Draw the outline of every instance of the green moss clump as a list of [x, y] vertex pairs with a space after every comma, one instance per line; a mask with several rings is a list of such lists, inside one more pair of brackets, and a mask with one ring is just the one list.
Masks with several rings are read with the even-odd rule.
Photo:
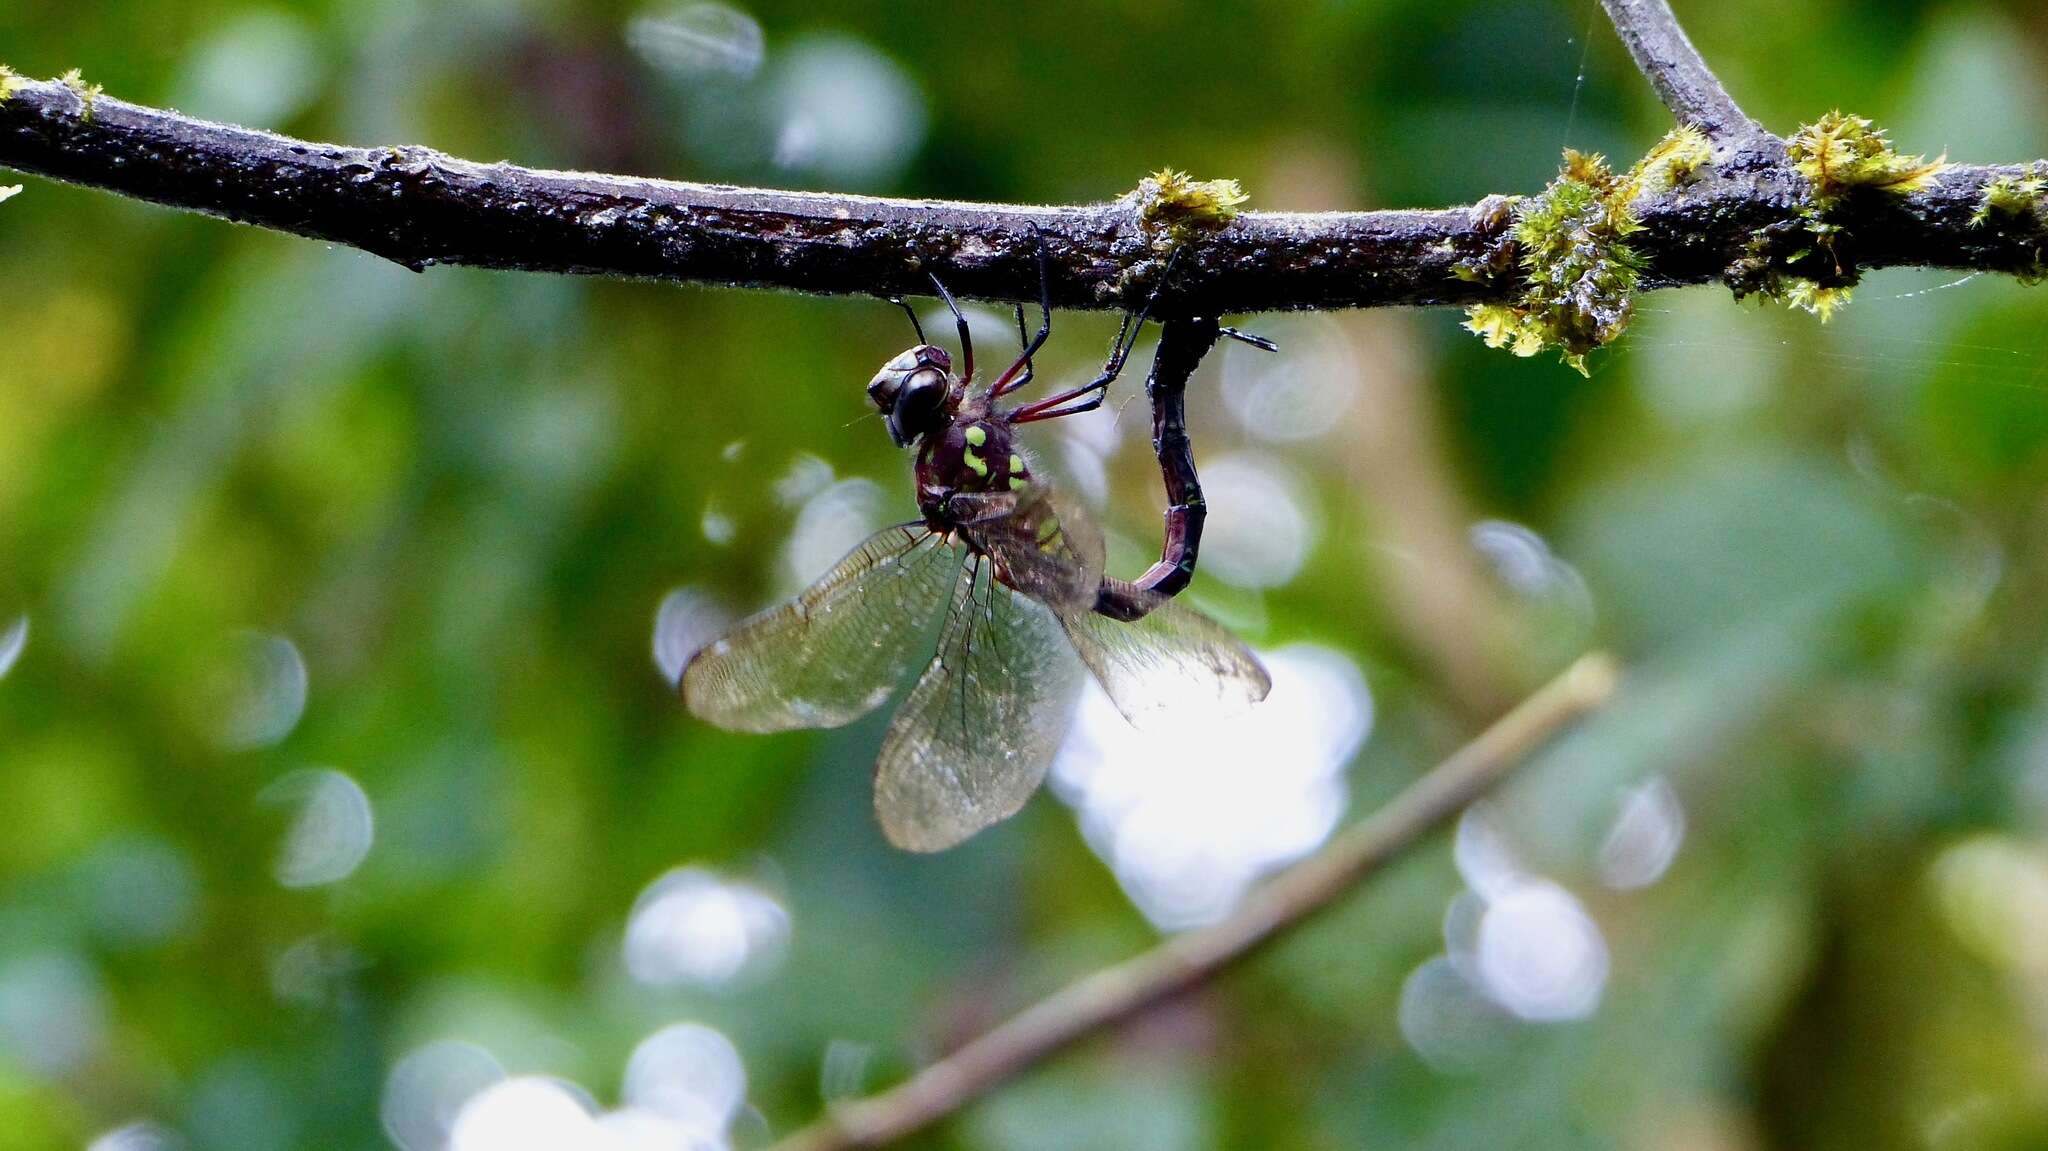
[[1166, 167], [1142, 180], [1130, 197], [1137, 204], [1140, 226], [1155, 237], [1154, 246], [1162, 250], [1170, 249], [1196, 235], [1219, 230], [1235, 219], [1249, 198], [1236, 179], [1195, 180], [1187, 174]]
[[83, 106], [82, 119], [89, 124], [94, 118], [96, 99], [105, 92], [100, 84], [89, 84], [84, 80], [80, 69], [74, 68], [69, 70], [60, 77], [60, 81], [80, 97]]
[[1755, 295], [1808, 311], [1825, 322], [1850, 300], [1859, 270], [1840, 261], [1836, 246], [1845, 233], [1830, 213], [1848, 197], [1862, 190], [1898, 195], [1925, 189], [1949, 166], [1944, 159], [1902, 154], [1893, 149], [1884, 133], [1865, 118], [1834, 111], [1799, 129], [1787, 142], [1789, 159], [1810, 187], [1809, 200], [1796, 220], [1760, 230], [1750, 241], [1747, 254], [1730, 265], [1724, 277], [1738, 299]]
[[1494, 197], [1475, 208], [1475, 222], [1489, 230], [1500, 225], [1502, 214], [1512, 214], [1513, 226], [1481, 255], [1458, 262], [1454, 270], [1461, 279], [1490, 284], [1500, 282], [1519, 267], [1524, 283], [1522, 294], [1511, 302], [1470, 305], [1465, 326], [1491, 346], [1525, 357], [1556, 347], [1565, 363], [1586, 374], [1586, 354], [1620, 336], [1633, 316], [1633, 297], [1640, 279], [1642, 260], [1626, 239], [1641, 228], [1631, 205], [1640, 195], [1661, 193], [1696, 182], [1713, 160], [1710, 140], [1692, 124], [1677, 126], [1625, 173], [1615, 174], [1600, 156], [1567, 151], [1558, 177], [1539, 195], [1518, 199]]
[[[1541, 194], [1513, 203], [1514, 225], [1509, 235], [1527, 282], [1523, 293], [1513, 302], [1471, 305], [1465, 326], [1494, 348], [1505, 347], [1517, 356], [1531, 356], [1548, 348], [1557, 347], [1564, 362], [1586, 374], [1585, 354], [1617, 337], [1632, 317], [1632, 297], [1639, 279], [1642, 261], [1625, 239], [1640, 227], [1628, 206], [1638, 181], [1614, 174], [1600, 156], [1567, 151], [1561, 173]], [[1505, 249], [1496, 249], [1487, 260], [1460, 272], [1470, 278], [1483, 278], [1485, 263], [1494, 262]]]
[[2048, 208], [2048, 161], [2035, 162], [2024, 176], [2001, 176], [1987, 182], [1980, 193], [1979, 204], [1971, 222], [1973, 226], [1981, 227], [2017, 221], [2035, 228], [2042, 227]]
[[1948, 166], [1944, 156], [1929, 162], [1919, 155], [1907, 156], [1893, 150], [1884, 132], [1866, 118], [1836, 111], [1800, 128], [1788, 142], [1788, 153], [1796, 170], [1812, 184], [1815, 205], [1825, 209], [1852, 192], [1866, 188], [1901, 194], [1926, 188]]
[[2023, 284], [2034, 285], [2048, 280], [2048, 161], [2037, 161], [2021, 175], [1997, 177], [1987, 182], [1980, 192], [1978, 206], [1971, 219], [1971, 227], [1993, 230], [2001, 239], [2016, 242], [2027, 255], [2026, 263], [2011, 271]]
[[1712, 159], [1711, 143], [1702, 131], [1692, 124], [1684, 124], [1672, 130], [1633, 167], [1628, 175], [1630, 199], [1644, 192], [1654, 193], [1689, 185], [1697, 181]]
[[1796, 219], [1760, 229], [1750, 237], [1744, 256], [1731, 263], [1722, 275], [1737, 300], [1755, 296], [1805, 310], [1826, 322], [1852, 299], [1855, 271], [1843, 267], [1834, 252], [1834, 243], [1841, 230], [1810, 210]]
[[1830, 321], [1837, 310], [1851, 302], [1853, 287], [1848, 285], [1824, 286], [1816, 281], [1800, 277], [1786, 277], [1778, 295], [1786, 305], [1802, 309], [1816, 316], [1824, 323]]

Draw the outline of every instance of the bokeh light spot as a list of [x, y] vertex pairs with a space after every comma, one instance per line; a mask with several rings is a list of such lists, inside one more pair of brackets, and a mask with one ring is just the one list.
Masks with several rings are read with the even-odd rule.
[[290, 808], [293, 814], [273, 865], [273, 876], [284, 887], [299, 888], [331, 884], [351, 876], [368, 854], [375, 838], [374, 816], [368, 796], [353, 778], [341, 771], [323, 768], [299, 771], [283, 777], [264, 790], [262, 801]]
[[691, 81], [718, 79], [745, 80], [757, 73], [766, 55], [761, 27], [750, 15], [725, 4], [702, 2], [664, 8], [634, 18], [627, 26], [626, 41], [633, 51], [649, 65], [678, 80]]
[[913, 158], [925, 135], [925, 101], [914, 82], [890, 59], [862, 41], [840, 36], [819, 36], [796, 42], [779, 58], [772, 83], [779, 127], [774, 149], [774, 162], [783, 169], [812, 173], [839, 185], [880, 184], [901, 171]]
[[456, 1040], [437, 1040], [410, 1051], [387, 1074], [380, 1103], [380, 1116], [385, 1132], [404, 1151], [441, 1151], [448, 1146], [457, 1118], [466, 1103], [480, 1092], [506, 1079], [506, 1072], [488, 1051], [473, 1043]]
[[25, 614], [17, 617], [0, 632], [0, 679], [4, 679], [12, 670], [24, 652], [29, 636], [29, 617]]
[[702, 1024], [686, 1022], [666, 1026], [639, 1043], [628, 1062], [622, 1094], [627, 1105], [666, 1117], [700, 1138], [721, 1138], [746, 1098], [747, 1078], [737, 1050], [723, 1033]]
[[871, 481], [856, 478], [830, 484], [804, 503], [785, 546], [783, 567], [786, 579], [794, 587], [806, 586], [854, 549], [881, 525], [882, 491]]
[[1601, 933], [1575, 897], [1555, 884], [1532, 879], [1491, 900], [1478, 930], [1477, 965], [1488, 992], [1500, 1005], [1522, 1019], [1551, 1023], [1589, 1016], [1599, 1004], [1608, 974], [1608, 953]]
[[699, 649], [718, 635], [731, 622], [732, 614], [721, 604], [699, 588], [681, 587], [673, 590], [664, 597], [657, 610], [652, 641], [653, 661], [670, 684], [678, 683], [687, 664]]
[[701, 868], [685, 867], [665, 873], [640, 894], [630, 915], [624, 941], [624, 961], [630, 975], [643, 984], [658, 987], [719, 987], [772, 971], [785, 952], [790, 930], [789, 915], [778, 901], [749, 884], [727, 880]]
[[1339, 427], [1358, 394], [1361, 367], [1338, 321], [1325, 316], [1261, 316], [1255, 332], [1278, 342], [1279, 350], [1273, 353], [1231, 340], [1221, 350], [1221, 384], [1225, 407], [1249, 435], [1272, 442], [1296, 442], [1322, 436]]
[[1314, 545], [1318, 529], [1307, 505], [1306, 488], [1290, 470], [1274, 458], [1255, 453], [1236, 453], [1217, 458], [1204, 466], [1203, 473], [1210, 503], [1202, 557], [1203, 570], [1239, 587], [1268, 588], [1286, 585], [1300, 573]]
[[309, 672], [297, 646], [285, 636], [243, 631], [231, 640], [222, 663], [215, 668], [216, 733], [219, 743], [227, 749], [246, 750], [273, 746], [289, 735], [302, 717], [307, 701]]
[[1330, 649], [1300, 645], [1262, 656], [1274, 682], [1269, 698], [1246, 715], [1223, 720], [1195, 714], [1165, 730], [1138, 732], [1092, 682], [1051, 774], [1056, 792], [1077, 811], [1084, 835], [1146, 916], [1161, 928], [1178, 929], [1212, 921], [1227, 913], [1259, 877], [1315, 849], [1333, 830], [1349, 798], [1342, 771], [1372, 729], [1372, 699], [1362, 676], [1348, 658]]
[[52, 951], [23, 954], [0, 965], [0, 1049], [18, 1065], [52, 1077], [75, 1071], [102, 1049], [107, 1023], [107, 1003], [99, 975], [84, 959], [70, 954]]
[[1624, 791], [1620, 812], [1601, 849], [1599, 867], [1602, 881], [1612, 889], [1629, 890], [1645, 888], [1659, 881], [1675, 859], [1685, 837], [1686, 824], [1683, 806], [1669, 783], [1659, 775]]
[[461, 1108], [452, 1127], [447, 1145], [451, 1151], [560, 1151], [597, 1146], [601, 1137], [597, 1122], [577, 1093], [552, 1078], [524, 1076], [499, 1081], [471, 1097]]

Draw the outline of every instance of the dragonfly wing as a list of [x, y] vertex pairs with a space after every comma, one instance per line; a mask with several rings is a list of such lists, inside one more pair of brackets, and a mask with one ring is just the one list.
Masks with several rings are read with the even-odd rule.
[[879, 754], [875, 786], [877, 813], [887, 838], [897, 846], [914, 851], [939, 851], [1018, 811], [1042, 781], [1070, 719], [1083, 675], [1048, 608], [994, 580], [988, 562], [977, 559], [960, 568], [937, 654], [897, 712]]
[[1162, 597], [1143, 618], [1126, 623], [1089, 611], [1060, 613], [1060, 622], [1077, 653], [1127, 719], [1142, 729], [1188, 714], [1229, 715], [1242, 713], [1267, 696], [1272, 681], [1257, 657], [1223, 625], [1179, 601]]
[[1084, 611], [1093, 607], [1104, 569], [1104, 546], [1101, 534], [1085, 511], [1058, 490], [1038, 480], [1024, 493], [1006, 493], [998, 498], [1008, 500], [1002, 514], [989, 514], [961, 526], [961, 531], [981, 550], [996, 560], [1006, 583], [1059, 612]]
[[697, 654], [686, 668], [681, 687], [690, 710], [702, 719], [733, 730], [765, 732], [844, 725], [878, 707], [928, 654], [932, 620], [961, 568], [962, 550], [914, 523], [884, 529], [857, 547], [819, 580], [794, 599], [749, 618]]

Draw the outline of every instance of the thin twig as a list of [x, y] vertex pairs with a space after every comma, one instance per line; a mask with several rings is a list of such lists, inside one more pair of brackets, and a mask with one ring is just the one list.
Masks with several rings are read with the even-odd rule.
[[[419, 147], [346, 148], [206, 122], [100, 95], [91, 101], [63, 82], [15, 81], [0, 105], [0, 166], [357, 248], [416, 269], [442, 264], [782, 288], [824, 294], [926, 294], [932, 270], [963, 296], [1029, 303], [1038, 300], [1037, 243], [1044, 236], [1056, 306], [1116, 309], [1138, 300], [1150, 281], [1130, 273], [1156, 263], [1153, 241], [1127, 202], [1070, 207], [994, 205], [748, 189], [469, 162]], [[1510, 299], [1521, 290], [1511, 276], [1477, 280], [1459, 274], [1461, 262], [1487, 257], [1509, 217], [1462, 207], [1414, 211], [1247, 214], [1184, 248], [1174, 271], [1168, 315], [1459, 303]], [[2024, 169], [1957, 166], [1912, 195], [1867, 198], [1841, 207], [1837, 223], [1860, 240], [1856, 251], [1833, 254], [1862, 268], [1914, 265], [2005, 272], [2032, 270], [2037, 256], [2030, 235], [1970, 226], [1985, 182]], [[1642, 228], [1631, 241], [1645, 261], [1644, 288], [1717, 281], [1763, 228], [1796, 225], [1801, 206], [1772, 171], [1733, 171], [1634, 203]], [[1647, 0], [1607, 0], [1626, 17]]]
[[1635, 63], [1679, 122], [1694, 124], [1714, 140], [1739, 148], [1769, 134], [1742, 111], [1688, 38], [1666, 0], [1600, 0]]
[[1369, 817], [1335, 837], [1322, 850], [1253, 893], [1227, 920], [1171, 938], [1148, 952], [1070, 984], [887, 1092], [832, 1107], [828, 1117], [781, 1142], [772, 1151], [841, 1151], [885, 1145], [949, 1116], [993, 1087], [1087, 1037], [1133, 1017], [1202, 982], [1308, 919], [1397, 857], [1435, 827], [1459, 813], [1566, 726], [1612, 698], [1619, 672], [1611, 657], [1597, 654], [1584, 657]]

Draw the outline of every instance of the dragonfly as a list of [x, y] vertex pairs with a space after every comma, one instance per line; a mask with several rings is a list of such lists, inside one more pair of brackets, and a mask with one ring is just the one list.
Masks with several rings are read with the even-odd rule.
[[967, 320], [943, 282], [931, 281], [955, 321], [963, 363], [930, 341], [906, 303], [918, 343], [882, 365], [866, 389], [896, 446], [916, 449], [914, 479], [919, 518], [873, 534], [797, 597], [745, 619], [693, 656], [679, 685], [690, 712], [723, 728], [757, 733], [842, 726], [873, 712], [910, 685], [883, 738], [874, 775], [874, 808], [885, 837], [898, 848], [925, 853], [950, 847], [1019, 811], [1043, 781], [1090, 675], [1130, 722], [1142, 727], [1179, 715], [1240, 713], [1266, 698], [1271, 680], [1256, 656], [1221, 624], [1152, 586], [1105, 576], [1103, 538], [1085, 511], [1037, 473], [1017, 429], [1095, 409], [1125, 364], [1153, 302], [1125, 316], [1104, 369], [1090, 382], [1030, 402], [1004, 403], [1033, 381], [1033, 358], [1051, 334], [1051, 311], [1042, 246], [1040, 326], [1029, 338], [1018, 306], [1020, 356], [985, 383], [978, 382]]

